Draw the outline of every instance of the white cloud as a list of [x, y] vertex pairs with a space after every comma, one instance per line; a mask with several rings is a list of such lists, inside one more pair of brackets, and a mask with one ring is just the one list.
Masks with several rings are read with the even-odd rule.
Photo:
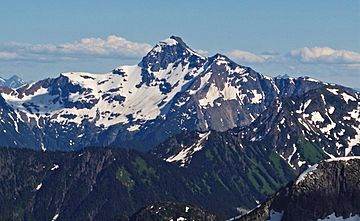
[[55, 45], [56, 44], [40, 44], [18, 43], [14, 42], [1, 45], [0, 47], [6, 49], [6, 50], [19, 55], [12, 59], [21, 58], [19, 59], [42, 60], [52, 59], [46, 56], [54, 56], [55, 59], [59, 58], [63, 60], [71, 58], [92, 57], [106, 57], [135, 58], [143, 56], [152, 49], [151, 45], [144, 43], [133, 42], [119, 36], [111, 35], [105, 39], [99, 38], [85, 38], [75, 42]]
[[257, 55], [253, 53], [236, 49], [226, 53], [230, 58], [240, 62], [257, 63], [263, 63], [271, 59], [273, 57], [270, 55]]
[[360, 70], [360, 63], [356, 64], [344, 64], [345, 67], [349, 69], [358, 70]]
[[209, 56], [210, 55], [209, 51], [200, 49], [193, 49], [195, 52], [203, 56]]
[[13, 52], [0, 51], [0, 60], [9, 60], [17, 58], [17, 54]]
[[152, 48], [150, 44], [145, 43], [141, 43], [133, 42], [119, 36], [111, 35], [105, 40], [98, 38], [88, 38], [82, 39], [78, 42], [59, 45], [57, 48], [62, 51], [66, 53], [77, 53], [81, 54], [102, 55], [117, 55], [122, 56], [137, 57], [145, 55]]
[[358, 53], [353, 51], [343, 50], [337, 50], [327, 47], [315, 47], [311, 48], [305, 47], [304, 48], [296, 49], [290, 51], [290, 56], [298, 59], [302, 62], [317, 63], [328, 63], [349, 64], [353, 64], [360, 63], [360, 53]]

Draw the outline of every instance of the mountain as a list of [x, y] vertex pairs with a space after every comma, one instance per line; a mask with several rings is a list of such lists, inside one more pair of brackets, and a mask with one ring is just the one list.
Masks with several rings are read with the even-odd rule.
[[[5, 145], [15, 147], [48, 150], [61, 150], [65, 151], [78, 150], [88, 146], [133, 148], [143, 151], [151, 150], [168, 139], [185, 131], [197, 131], [201, 132], [212, 131], [224, 132], [236, 128], [245, 128], [252, 124], [266, 112], [271, 115], [270, 110], [287, 101], [295, 101], [297, 105], [301, 105], [295, 98], [305, 99], [308, 95], [320, 102], [323, 95], [328, 103], [319, 107], [312, 101], [309, 108], [303, 104], [297, 112], [305, 111], [300, 118], [313, 123], [309, 133], [315, 130], [329, 140], [339, 136], [339, 147], [333, 148], [333, 141], [330, 147], [319, 145], [334, 156], [354, 154], [360, 142], [359, 115], [359, 92], [337, 85], [328, 84], [305, 77], [295, 79], [284, 76], [273, 78], [265, 76], [248, 67], [238, 65], [225, 56], [219, 54], [209, 57], [201, 56], [185, 44], [180, 37], [173, 37], [159, 42], [137, 65], [117, 67], [107, 74], [75, 73], [62, 73], [59, 77], [46, 79], [15, 89], [4, 88], [0, 89], [3, 101], [4, 116], [11, 115], [16, 117], [0, 123], [0, 127], [4, 128], [0, 134], [0, 138], [7, 137], [7, 131], [11, 131], [10, 125], [23, 124], [12, 135], [11, 140]], [[334, 128], [334, 117], [343, 121]], [[325, 106], [328, 111], [336, 111], [333, 115], [323, 113]], [[32, 140], [26, 144], [23, 140]]]
[[4, 79], [0, 77], [0, 87], [1, 87], [18, 88], [25, 85], [26, 84], [28, 83], [26, 82], [18, 76], [16, 75], [14, 75], [8, 79]]
[[[213, 212], [219, 219], [237, 215], [257, 206], [303, 171], [322, 160], [342, 156], [360, 155], [360, 93], [350, 88], [318, 81], [307, 77], [291, 78], [287, 76], [270, 77], [262, 75], [249, 67], [239, 65], [223, 55], [217, 54], [210, 57], [201, 56], [185, 44], [181, 38], [174, 36], [158, 43], [137, 65], [119, 67], [106, 74], [76, 73], [63, 73], [58, 77], [41, 80], [18, 88], [0, 87], [0, 134], [1, 146], [10, 147], [0, 149], [0, 209], [0, 219], [21, 220], [69, 220], [76, 215], [79, 220], [126, 220], [137, 211], [135, 218], [158, 212], [164, 217], [187, 204], [195, 205], [195, 213], [190, 215], [211, 215], [204, 210]], [[167, 210], [157, 210], [159, 204], [166, 206]], [[43, 150], [38, 152], [26, 149]]]
[[343, 157], [324, 161], [309, 168], [305, 171], [294, 181], [290, 183], [249, 213], [239, 218], [235, 218], [231, 220], [246, 221], [250, 220], [257, 221], [274, 220], [289, 221], [336, 220], [360, 220], [360, 207], [358, 203], [360, 199], [359, 177], [360, 175], [360, 157]]

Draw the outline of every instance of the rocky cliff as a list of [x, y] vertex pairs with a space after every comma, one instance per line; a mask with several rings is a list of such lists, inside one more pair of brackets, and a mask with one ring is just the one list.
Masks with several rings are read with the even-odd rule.
[[290, 183], [279, 191], [269, 199], [247, 214], [239, 218], [232, 219], [242, 221], [262, 221], [266, 220], [297, 221], [330, 220], [360, 220], [360, 157], [345, 157], [343, 158], [337, 158], [324, 161], [309, 168], [305, 171], [294, 181]]

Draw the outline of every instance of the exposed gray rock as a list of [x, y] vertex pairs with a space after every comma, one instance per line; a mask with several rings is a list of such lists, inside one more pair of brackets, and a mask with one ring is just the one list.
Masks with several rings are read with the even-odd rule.
[[346, 158], [341, 158], [324, 161], [310, 168], [298, 177], [298, 179], [283, 188], [262, 204], [257, 208], [240, 218], [233, 220], [244, 221], [264, 221], [270, 219], [275, 216], [280, 217], [282, 221], [311, 221], [321, 219], [325, 219], [332, 214], [338, 217], [348, 218], [352, 216], [360, 215], [360, 184], [359, 180], [360, 174], [360, 157], [348, 157]]

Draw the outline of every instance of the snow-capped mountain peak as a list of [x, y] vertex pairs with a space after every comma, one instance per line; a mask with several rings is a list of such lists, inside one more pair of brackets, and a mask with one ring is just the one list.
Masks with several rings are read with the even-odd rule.
[[170, 63], [176, 66], [181, 63], [184, 67], [187, 62], [189, 67], [193, 67], [198, 66], [202, 64], [206, 61], [206, 57], [200, 55], [191, 49], [184, 43], [180, 37], [173, 36], [169, 38], [161, 41], [153, 47], [153, 48], [142, 60], [139, 64], [143, 69], [149, 72], [157, 72], [162, 69], [166, 69]]
[[192, 54], [202, 58], [205, 59], [207, 58], [199, 54], [193, 50], [188, 46], [187, 45], [180, 37], [176, 36], [170, 36], [172, 37], [163, 40], [158, 43], [154, 48], [156, 50], [158, 50], [158, 47], [175, 47], [173, 46], [179, 47], [186, 50]]
[[72, 124], [77, 127], [86, 122], [93, 124], [97, 127], [105, 129], [115, 124], [126, 124], [128, 132], [137, 131], [146, 121], [153, 120], [166, 112], [166, 107], [178, 93], [182, 92], [195, 77], [200, 74], [207, 59], [199, 56], [189, 48], [185, 44], [179, 37], [172, 37], [167, 40], [162, 41], [153, 48], [142, 60], [139, 65], [117, 67], [111, 73], [96, 74], [81, 72], [75, 72], [61, 73], [58, 78], [43, 80], [12, 91], [3, 91], [2, 96], [6, 99], [10, 106], [16, 110], [20, 116], [26, 116], [24, 121], [34, 120], [40, 128], [39, 122], [44, 120], [50, 123], [58, 123], [65, 128]]

